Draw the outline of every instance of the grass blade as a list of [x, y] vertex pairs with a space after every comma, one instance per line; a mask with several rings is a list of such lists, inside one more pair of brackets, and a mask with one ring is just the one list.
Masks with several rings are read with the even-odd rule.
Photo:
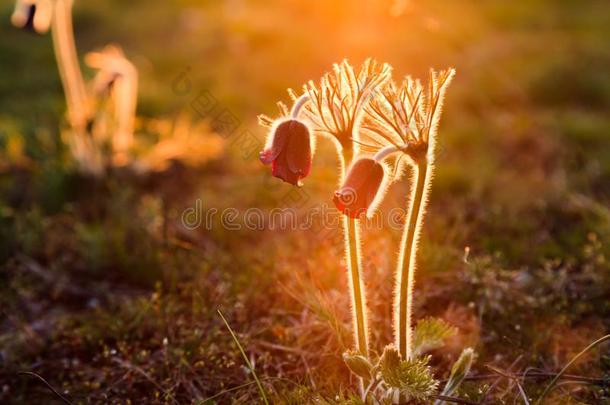
[[555, 385], [556, 383], [572, 364], [576, 361], [587, 352], [602, 343], [610, 339], [610, 334], [606, 335], [592, 343], [579, 353], [570, 360], [563, 368], [553, 379], [545, 389], [541, 395], [536, 402], [536, 405], [542, 404], [542, 401]]
[[246, 354], [237, 337], [224, 316], [219, 309], [217, 311], [231, 335], [239, 350], [254, 378], [259, 390], [264, 403], [267, 405], [269, 405], [269, 403], [264, 390], [260, 381], [255, 371]]

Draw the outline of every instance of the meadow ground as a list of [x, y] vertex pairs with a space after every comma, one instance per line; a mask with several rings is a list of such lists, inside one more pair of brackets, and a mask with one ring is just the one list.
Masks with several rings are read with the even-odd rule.
[[[17, 30], [9, 24], [13, 3], [5, 0], [0, 9], [0, 403], [52, 403], [60, 401], [38, 378], [21, 372], [34, 372], [74, 403], [257, 403], [261, 399], [248, 369], [216, 310], [221, 310], [237, 334], [273, 403], [335, 403], [354, 395], [358, 386], [340, 357], [352, 343], [349, 300], [340, 230], [301, 229], [289, 230], [224, 227], [218, 216], [210, 224], [185, 222], [184, 212], [200, 206], [203, 212], [234, 208], [242, 221], [247, 209], [296, 208], [302, 214], [329, 201], [337, 182], [335, 158], [329, 143], [320, 140], [312, 174], [300, 190], [274, 179], [239, 135], [246, 131], [261, 143], [266, 133], [256, 123], [257, 113], [274, 114], [276, 100], [288, 99], [285, 90], [315, 78], [345, 57], [357, 64], [369, 56], [393, 64], [395, 78], [408, 73], [424, 78], [429, 67], [455, 66], [457, 75], [449, 91], [439, 135], [437, 170], [423, 237], [415, 296], [416, 316], [437, 315], [459, 328], [460, 333], [432, 358], [436, 375], [444, 379], [463, 346], [472, 345], [478, 354], [473, 373], [493, 374], [489, 367], [516, 373], [532, 369], [555, 373], [575, 354], [610, 330], [610, 5], [605, 0], [580, 2], [541, 0], [524, 2], [435, 0], [421, 4], [366, 1], [356, 8], [351, 1], [226, 1], [76, 1], [75, 30], [80, 54], [112, 42], [120, 44], [140, 71], [139, 115], [171, 126], [175, 119], [209, 122], [224, 139], [224, 152], [194, 168], [175, 163], [160, 173], [137, 176], [118, 169], [99, 180], [79, 174], [58, 132], [65, 123], [65, 106], [50, 38]], [[365, 277], [370, 295], [371, 346], [378, 352], [392, 339], [391, 314], [394, 266], [401, 230], [387, 226], [364, 231]], [[609, 403], [610, 352], [603, 346], [577, 363], [569, 373], [605, 380], [605, 385], [562, 384], [548, 403]], [[460, 392], [464, 398], [502, 403], [521, 401], [515, 381], [493, 378], [465, 383]], [[393, 185], [380, 210], [404, 207], [408, 180]], [[213, 112], [203, 112], [192, 102], [205, 92], [218, 102]], [[522, 389], [535, 398], [548, 379], [525, 379]], [[234, 116], [234, 126], [219, 125], [218, 114]]]

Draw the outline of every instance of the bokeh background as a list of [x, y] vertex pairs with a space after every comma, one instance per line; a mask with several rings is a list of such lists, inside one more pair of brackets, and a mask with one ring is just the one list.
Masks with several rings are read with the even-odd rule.
[[[111, 174], [99, 180], [80, 175], [59, 135], [65, 124], [65, 105], [50, 38], [19, 30], [10, 25], [13, 2], [0, 3], [0, 324], [0, 403], [50, 403], [58, 399], [38, 380], [19, 371], [34, 371], [75, 402], [92, 403], [206, 403], [255, 403], [258, 393], [215, 309], [222, 309], [255, 363], [259, 374], [276, 403], [301, 403], [347, 397], [355, 386], [340, 356], [351, 343], [348, 300], [340, 235], [328, 231], [228, 230], [218, 225], [188, 229], [181, 215], [200, 201], [204, 209], [302, 207], [328, 203], [337, 180], [335, 156], [328, 141], [320, 141], [312, 175], [298, 191], [272, 177], [238, 138], [243, 132], [263, 143], [266, 131], [256, 125], [257, 114], [274, 114], [276, 100], [289, 100], [286, 91], [318, 78], [343, 58], [357, 65], [369, 56], [393, 65], [396, 81], [408, 74], [426, 79], [429, 68], [455, 67], [458, 73], [449, 91], [441, 124], [437, 173], [423, 238], [416, 296], [417, 316], [437, 315], [461, 328], [457, 339], [435, 356], [435, 370], [442, 377], [463, 346], [472, 344], [479, 354], [476, 369], [484, 371], [486, 363], [519, 371], [531, 367], [554, 371], [610, 328], [610, 56], [610, 4], [606, 1], [373, 1], [234, 0], [226, 1], [132, 0], [76, 1], [74, 12], [76, 42], [80, 56], [111, 43], [119, 44], [139, 71], [138, 131], [143, 133], [151, 121], [170, 132], [182, 122], [206, 123], [224, 139], [224, 151], [193, 166], [176, 165], [146, 176]], [[374, 228], [364, 233], [365, 275], [370, 294], [373, 346], [379, 351], [391, 340], [392, 273], [400, 231]], [[593, 352], [572, 371], [597, 376], [608, 375], [608, 351]], [[587, 404], [609, 399], [602, 390], [573, 387], [559, 389], [557, 398], [570, 394]], [[408, 181], [394, 184], [381, 210], [405, 206]], [[218, 106], [204, 115], [191, 104], [201, 94], [212, 95]], [[480, 399], [482, 383], [464, 386], [464, 395]], [[236, 124], [227, 128], [217, 122], [220, 113], [228, 113]], [[511, 400], [517, 391], [494, 392], [498, 401]], [[541, 385], [531, 381], [526, 387], [534, 394]], [[83, 65], [88, 79], [94, 74]]]

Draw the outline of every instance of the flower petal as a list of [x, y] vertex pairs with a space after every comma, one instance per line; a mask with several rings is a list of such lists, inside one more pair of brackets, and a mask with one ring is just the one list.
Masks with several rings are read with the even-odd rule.
[[348, 173], [342, 187], [336, 191], [333, 200], [337, 208], [345, 214], [353, 218], [357, 218], [366, 213], [368, 209], [375, 199], [379, 191], [384, 178], [384, 170], [382, 165], [374, 160], [369, 158], [363, 158], [358, 160], [353, 164]]
[[260, 153], [260, 157], [261, 161], [265, 164], [269, 164], [276, 159], [285, 147], [285, 146], [290, 134], [289, 129], [289, 120], [281, 123], [277, 126], [272, 129], [273, 132], [271, 142], [267, 148]]
[[273, 176], [277, 177], [288, 183], [295, 185], [300, 185], [300, 175], [290, 170], [286, 157], [286, 152], [282, 151], [278, 157], [273, 161], [272, 168], [272, 172]]
[[273, 153], [272, 149], [265, 149], [259, 153], [259, 158], [262, 163], [266, 165], [272, 164], [273, 160], [278, 156], [274, 156]]
[[293, 119], [290, 123], [290, 137], [287, 142], [286, 148], [288, 165], [291, 171], [299, 174], [301, 178], [305, 177], [310, 173], [312, 160], [311, 147], [311, 140], [308, 128], [302, 123]]

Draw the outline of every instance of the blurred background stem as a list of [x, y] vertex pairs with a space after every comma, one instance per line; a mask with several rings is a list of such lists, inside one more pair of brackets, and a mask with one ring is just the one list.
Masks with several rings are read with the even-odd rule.
[[84, 133], [86, 130], [88, 115], [88, 105], [84, 81], [78, 60], [73, 32], [72, 17], [72, 0], [57, 0], [54, 4], [52, 27], [53, 44], [62, 83], [64, 90], [68, 108], [69, 121], [74, 130]]
[[75, 158], [81, 167], [91, 174], [98, 175], [103, 172], [102, 158], [94, 146], [89, 126], [92, 116], [90, 100], [87, 94], [84, 80], [79, 63], [74, 37], [72, 19], [72, 10], [73, 0], [56, 0], [53, 6], [52, 33], [54, 50], [68, 109], [68, 121], [73, 132], [69, 137], [68, 142], [71, 146]]

